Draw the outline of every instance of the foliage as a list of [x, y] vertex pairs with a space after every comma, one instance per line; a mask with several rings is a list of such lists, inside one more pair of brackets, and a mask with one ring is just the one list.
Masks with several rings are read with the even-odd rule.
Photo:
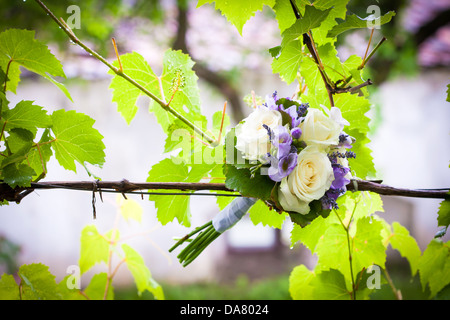
[[[272, 211], [265, 203], [278, 197], [260, 176], [252, 176], [251, 168], [244, 162], [240, 167], [227, 165], [228, 156], [234, 153], [233, 129], [223, 138], [230, 120], [219, 111], [209, 120], [202, 114], [198, 84], [191, 57], [179, 51], [169, 49], [165, 52], [161, 75], [156, 75], [141, 55], [135, 52], [123, 55], [110, 65], [112, 100], [127, 123], [131, 124], [137, 110], [136, 101], [141, 94], [153, 98], [148, 110], [153, 113], [167, 137], [164, 152], [168, 156], [149, 170], [147, 182], [198, 182], [206, 178], [212, 182], [224, 180], [227, 187], [246, 196], [261, 199], [249, 213], [253, 223], [282, 229], [288, 214]], [[431, 299], [446, 289], [450, 281], [450, 245], [434, 238], [423, 253], [407, 229], [395, 222], [390, 224], [376, 214], [384, 210], [379, 194], [363, 192], [348, 193], [338, 201], [339, 208], [325, 214], [314, 214], [303, 219], [292, 219], [291, 245], [304, 244], [319, 260], [312, 271], [302, 264], [293, 269], [289, 279], [289, 291], [293, 299], [368, 299], [379, 287], [377, 281], [389, 284], [396, 299], [402, 296], [392, 282], [386, 267], [387, 249], [391, 247], [409, 262], [412, 278], [418, 273], [423, 290], [429, 290]], [[377, 176], [368, 143], [370, 100], [363, 72], [364, 66], [378, 47], [364, 57], [353, 55], [341, 62], [336, 49], [337, 36], [356, 28], [365, 28], [372, 18], [360, 18], [347, 12], [348, 0], [325, 1], [251, 0], [243, 10], [240, 1], [198, 1], [199, 6], [213, 3], [241, 33], [246, 22], [265, 6], [273, 10], [280, 30], [281, 45], [268, 49], [273, 59], [271, 70], [288, 84], [297, 82], [299, 89], [292, 96], [313, 106], [338, 107], [349, 124], [346, 132], [357, 140], [352, 149], [358, 157], [349, 160], [354, 178], [365, 179]], [[46, 164], [53, 154], [61, 166], [68, 170], [77, 171], [77, 165], [102, 165], [105, 159], [103, 137], [93, 126], [95, 120], [75, 111], [56, 110], [51, 114], [31, 101], [21, 101], [15, 106], [9, 106], [5, 91], [15, 92], [20, 80], [20, 66], [49, 80], [71, 98], [64, 86], [52, 77], [65, 77], [61, 65], [44, 44], [34, 39], [34, 31], [10, 29], [0, 33], [0, 106], [1, 148], [0, 178], [12, 188], [25, 187], [46, 176]], [[115, 273], [97, 273], [84, 290], [69, 291], [65, 285], [67, 278], [57, 284], [45, 265], [39, 264], [23, 265], [18, 272], [20, 283], [16, 283], [13, 276], [5, 274], [0, 281], [0, 294], [7, 299], [68, 299], [73, 298], [114, 299], [111, 282]], [[99, 263], [105, 263], [111, 271], [111, 252], [117, 254], [121, 260], [117, 267], [125, 263], [134, 278], [139, 294], [149, 290], [158, 300], [164, 297], [161, 287], [154, 281], [141, 256], [127, 244], [118, 247], [119, 233], [116, 228], [102, 234], [92, 224], [84, 229], [81, 237], [80, 276]], [[150, 195], [149, 200], [155, 203], [158, 221], [165, 225], [176, 220], [187, 228], [192, 224], [189, 203], [189, 191], [184, 195]], [[438, 217], [438, 226], [448, 227], [449, 222], [448, 200], [442, 202]], [[396, 13], [388, 12], [379, 19], [381, 24], [389, 22]], [[218, 206], [223, 208], [230, 200], [217, 197]], [[137, 217], [121, 209], [122, 216], [133, 219]], [[72, 30], [64, 29], [70, 35]]]
[[60, 165], [69, 170], [76, 172], [77, 168], [75, 162], [83, 166], [89, 164], [101, 166], [104, 162], [105, 155], [104, 151], [103, 137], [93, 126], [95, 121], [88, 116], [74, 111], [57, 110], [49, 114], [43, 107], [35, 105], [33, 101], [21, 101], [11, 108], [5, 94], [7, 90], [15, 93], [20, 80], [20, 66], [42, 76], [55, 84], [70, 98], [70, 94], [64, 86], [51, 77], [65, 77], [61, 64], [49, 50], [46, 45], [34, 39], [34, 31], [10, 29], [0, 33], [0, 65], [2, 77], [0, 93], [1, 98], [0, 113], [0, 137], [4, 144], [1, 148], [0, 178], [12, 188], [30, 186], [32, 181], [37, 181], [45, 177], [47, 170], [46, 165], [53, 153]]
[[[55, 276], [51, 274], [48, 267], [40, 263], [34, 263], [21, 266], [17, 273], [18, 283], [13, 275], [4, 273], [0, 279], [0, 300], [110, 300], [114, 299], [114, 289], [112, 282], [120, 266], [125, 264], [135, 281], [138, 297], [145, 292], [151, 293], [154, 299], [164, 299], [164, 294], [162, 288], [153, 278], [141, 255], [127, 243], [119, 244], [123, 241], [117, 226], [104, 233], [100, 233], [95, 225], [88, 225], [82, 230], [81, 237], [80, 256], [78, 265], [73, 269], [68, 270], [71, 274], [63, 278], [60, 282], [56, 282]], [[122, 219], [141, 222], [142, 210], [138, 203], [133, 200], [125, 200], [118, 196], [117, 201], [118, 211], [117, 215]], [[104, 263], [107, 271], [94, 274], [91, 278], [88, 285], [81, 289], [81, 276], [100, 263]], [[119, 262], [113, 264], [113, 258], [120, 258]]]

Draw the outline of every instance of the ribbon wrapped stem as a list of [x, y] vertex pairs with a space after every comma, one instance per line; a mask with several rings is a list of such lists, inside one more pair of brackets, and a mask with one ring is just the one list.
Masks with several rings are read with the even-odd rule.
[[[169, 250], [169, 253], [185, 242], [191, 241], [179, 254], [177, 257], [184, 268], [198, 257], [203, 250], [224, 232], [234, 226], [239, 221], [240, 221], [250, 208], [258, 199], [241, 197], [241, 198], [236, 198], [212, 220], [199, 227], [196, 228], [191, 232], [176, 242]], [[195, 239], [191, 240], [191, 237], [198, 234]]]

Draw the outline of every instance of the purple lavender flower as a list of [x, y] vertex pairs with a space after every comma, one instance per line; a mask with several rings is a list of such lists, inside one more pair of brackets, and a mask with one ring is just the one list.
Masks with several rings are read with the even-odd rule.
[[274, 110], [279, 111], [279, 107], [276, 103], [276, 102], [278, 99], [276, 90], [272, 95], [273, 96], [266, 96], [264, 106], [266, 107], [270, 110]]
[[344, 167], [336, 163], [337, 164], [332, 164], [333, 168], [334, 177], [335, 177], [334, 181], [332, 183], [331, 188], [334, 189], [340, 189], [345, 188], [345, 187], [350, 181], [350, 179], [346, 178], [346, 175], [350, 172], [350, 168]]
[[291, 130], [291, 136], [295, 139], [299, 139], [302, 133], [302, 130], [298, 127], [296, 127]]
[[273, 137], [271, 141], [274, 147], [278, 150], [277, 153], [277, 158], [280, 159], [285, 156], [289, 154], [290, 150], [291, 150], [292, 138], [289, 131], [286, 127], [282, 126], [278, 126], [273, 132]]
[[276, 157], [271, 157], [271, 165], [268, 170], [268, 174], [271, 180], [278, 182], [282, 180], [282, 179], [290, 174], [297, 165], [297, 154], [296, 152], [290, 153], [286, 156], [285, 156], [280, 159], [274, 158]]
[[353, 138], [348, 135], [344, 133], [341, 133], [339, 136], [339, 146], [342, 146], [346, 148], [352, 148]]

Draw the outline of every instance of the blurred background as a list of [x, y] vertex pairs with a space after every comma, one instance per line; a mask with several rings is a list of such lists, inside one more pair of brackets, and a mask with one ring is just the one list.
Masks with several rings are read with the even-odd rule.
[[[449, 188], [450, 130], [450, 110], [446, 97], [446, 87], [450, 80], [450, 0], [415, 0], [405, 1], [349, 1], [348, 10], [364, 18], [369, 5], [379, 5], [382, 14], [394, 9], [397, 14], [391, 22], [375, 32], [372, 43], [377, 43], [383, 35], [388, 39], [366, 67], [366, 78], [372, 79], [371, 94], [371, 146], [378, 177], [387, 185], [409, 188]], [[156, 73], [160, 71], [164, 51], [169, 48], [180, 49], [192, 56], [199, 81], [203, 113], [209, 118], [228, 101], [228, 113], [234, 125], [250, 112], [242, 99], [253, 90], [261, 97], [278, 90], [279, 96], [290, 96], [296, 88], [285, 84], [271, 70], [271, 57], [267, 49], [279, 45], [281, 40], [272, 10], [259, 11], [244, 27], [242, 36], [209, 4], [196, 9], [196, 1], [178, 0], [148, 1], [136, 0], [68, 1], [46, 0], [46, 5], [59, 17], [68, 18], [73, 13], [65, 11], [71, 5], [80, 6], [80, 29], [74, 30], [79, 38], [111, 61], [115, 59], [111, 38], [115, 37], [121, 54], [135, 51], [143, 55]], [[119, 228], [129, 244], [142, 254], [155, 280], [161, 283], [168, 299], [289, 299], [288, 276], [293, 267], [302, 264], [314, 268], [315, 258], [301, 245], [290, 248], [290, 224], [287, 220], [281, 231], [255, 225], [245, 219], [217, 240], [193, 263], [186, 268], [181, 267], [176, 258], [178, 252], [168, 253], [174, 238], [184, 235], [191, 230], [172, 222], [163, 226], [157, 220], [153, 202], [136, 197], [144, 212], [142, 222], [121, 222]], [[148, 99], [139, 99], [139, 112], [129, 126], [116, 110], [109, 87], [111, 78], [105, 66], [68, 41], [67, 37], [34, 1], [1, 0], [0, 30], [13, 27], [36, 30], [36, 38], [47, 43], [51, 50], [62, 63], [68, 79], [64, 82], [73, 98], [73, 103], [51, 84], [23, 71], [22, 81], [16, 95], [7, 93], [12, 106], [20, 100], [33, 100], [48, 110], [71, 109], [87, 114], [96, 120], [95, 126], [104, 137], [106, 162], [102, 169], [92, 168], [93, 173], [105, 180], [145, 181], [152, 166], [164, 158], [163, 151], [165, 136], [152, 114], [148, 112]], [[59, 190], [33, 192], [20, 203], [0, 207], [0, 272], [13, 273], [21, 264], [39, 262], [47, 264], [58, 281], [65, 277], [67, 266], [78, 265], [81, 229], [92, 223], [102, 232], [112, 229], [117, 212], [116, 195], [103, 193], [103, 203], [97, 198], [97, 220], [92, 217], [92, 193], [86, 192]], [[385, 212], [379, 215], [390, 222], [397, 221], [409, 229], [423, 251], [438, 230], [436, 217], [440, 200], [391, 197], [383, 197]], [[389, 251], [388, 264], [405, 298], [423, 297], [417, 281], [409, 282], [409, 265], [395, 251]], [[339, 37], [338, 51], [343, 60], [351, 54], [364, 55], [370, 34], [369, 29], [345, 33]], [[192, 228], [210, 220], [219, 210], [214, 197], [191, 196]], [[45, 181], [68, 180], [92, 180], [80, 166], [77, 174], [65, 170], [52, 158]], [[116, 297], [136, 298], [130, 273], [122, 267], [115, 278], [115, 287], [123, 289]], [[82, 277], [82, 286], [88, 285], [90, 275], [105, 268], [100, 265]]]

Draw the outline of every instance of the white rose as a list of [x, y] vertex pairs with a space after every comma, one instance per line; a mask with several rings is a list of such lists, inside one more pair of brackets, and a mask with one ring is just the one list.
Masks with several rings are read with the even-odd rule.
[[[337, 145], [339, 142], [339, 136], [342, 130], [340, 121], [338, 122], [324, 114], [321, 110], [312, 108], [310, 108], [303, 122], [298, 126], [302, 129], [302, 134], [300, 139], [304, 141], [307, 145], [316, 145], [324, 147], [327, 147], [331, 145]], [[337, 115], [334, 111], [333, 116]]]
[[330, 187], [334, 179], [332, 166], [327, 154], [316, 146], [308, 146], [299, 153], [297, 165], [288, 177], [282, 179], [279, 189], [279, 201], [284, 210], [289, 211], [297, 212], [301, 214], [306, 214], [310, 212], [309, 204], [311, 201], [320, 199]]
[[245, 159], [252, 160], [257, 160], [263, 162], [267, 161], [265, 158], [270, 149], [270, 141], [267, 129], [262, 125], [266, 125], [273, 130], [282, 124], [282, 118], [281, 113], [275, 110], [271, 110], [265, 107], [258, 107], [246, 118], [241, 123], [237, 125], [235, 131], [237, 140], [236, 143], [236, 149], [240, 151]]

